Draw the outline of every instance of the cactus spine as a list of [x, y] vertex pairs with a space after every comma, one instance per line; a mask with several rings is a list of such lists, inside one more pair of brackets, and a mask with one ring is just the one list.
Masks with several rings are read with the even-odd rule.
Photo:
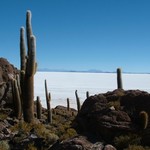
[[42, 109], [41, 100], [40, 102], [40, 98], [41, 97], [37, 96], [37, 103], [36, 101], [37, 107], [37, 118], [40, 119], [41, 119]]
[[122, 73], [121, 68], [117, 68], [117, 83], [118, 89], [123, 89], [122, 80]]
[[143, 111], [142, 110], [139, 114], [140, 121], [142, 129], [146, 129], [148, 125], [148, 116], [147, 112]]
[[45, 89], [46, 99], [47, 105], [47, 109], [48, 117], [47, 115], [48, 123], [52, 123], [52, 116], [51, 103], [50, 104], [51, 100], [51, 95], [52, 94], [48, 93], [47, 83], [45, 79]]
[[77, 105], [77, 107], [78, 113], [80, 111], [81, 107], [80, 100], [78, 96], [77, 90], [76, 89], [75, 93]]
[[36, 41], [35, 37], [32, 33], [31, 18], [31, 12], [29, 11], [27, 11], [26, 18], [26, 23], [27, 41], [27, 45], [28, 49], [27, 56], [26, 55], [25, 45], [24, 28], [22, 27], [20, 31], [20, 47], [21, 65], [21, 72], [20, 77], [21, 75], [21, 82], [20, 80], [23, 97], [23, 109], [24, 121], [28, 122], [29, 123], [34, 121], [34, 75], [36, 70], [35, 69], [36, 65], [37, 65], [35, 61], [36, 55], [35, 57], [36, 45]]
[[67, 110], [70, 111], [70, 102], [68, 97], [67, 100]]

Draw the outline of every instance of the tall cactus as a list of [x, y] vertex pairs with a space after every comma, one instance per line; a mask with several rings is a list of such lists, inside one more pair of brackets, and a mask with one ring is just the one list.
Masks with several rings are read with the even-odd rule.
[[117, 83], [118, 89], [123, 89], [122, 80], [122, 73], [121, 68], [117, 68]]
[[36, 57], [36, 41], [35, 37], [32, 33], [31, 18], [31, 12], [29, 11], [27, 11], [26, 18], [26, 23], [27, 47], [28, 48], [27, 57], [26, 54], [25, 45], [24, 28], [22, 27], [20, 31], [20, 47], [21, 65], [21, 82], [20, 80], [23, 97], [23, 109], [24, 121], [29, 122], [29, 123], [33, 121], [34, 121], [34, 75], [36, 71], [36, 65], [37, 65], [35, 61]]
[[80, 100], [78, 96], [77, 90], [76, 89], [75, 93], [77, 105], [77, 107], [78, 113], [80, 111], [81, 107]]
[[47, 82], [45, 79], [45, 92], [47, 105], [47, 111], [48, 115], [47, 118], [49, 123], [52, 123], [52, 116], [51, 103], [50, 104], [51, 100], [51, 95], [52, 94], [48, 93]]

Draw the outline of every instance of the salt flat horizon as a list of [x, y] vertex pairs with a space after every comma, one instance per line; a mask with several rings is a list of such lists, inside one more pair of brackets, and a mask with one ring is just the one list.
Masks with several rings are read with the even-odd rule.
[[[38, 72], [66, 72], [70, 73], [68, 72], [79, 73], [116, 73], [116, 71], [106, 71], [94, 69], [84, 70], [74, 70], [60, 69], [51, 69], [45, 68], [41, 68], [36, 71]], [[134, 72], [126, 71], [122, 71], [122, 73], [127, 74], [150, 74], [150, 72], [140, 72], [142, 71]]]
[[[69, 98], [70, 100], [70, 107], [77, 109], [76, 103], [75, 90], [77, 90], [81, 103], [83, 103], [86, 98], [86, 91], [89, 91], [90, 95], [93, 95], [103, 93], [117, 89], [117, 74], [115, 73], [102, 73], [74, 72], [40, 72], [40, 71], [35, 74], [35, 81], [34, 85], [35, 89], [35, 98], [36, 100], [36, 96], [40, 96], [41, 102], [43, 107], [46, 107], [45, 89], [44, 82], [46, 78], [47, 82], [48, 90], [51, 94], [52, 101], [51, 102], [52, 108], [57, 107], [55, 106], [62, 105], [66, 107], [67, 103], [66, 99]], [[135, 90], [137, 89], [145, 91], [150, 92], [150, 74], [138, 74], [124, 73], [122, 74], [123, 86], [124, 90]]]

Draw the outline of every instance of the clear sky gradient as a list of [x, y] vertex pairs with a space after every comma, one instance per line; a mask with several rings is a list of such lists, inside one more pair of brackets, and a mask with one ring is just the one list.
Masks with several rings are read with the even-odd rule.
[[38, 68], [60, 69], [73, 70], [84, 70], [95, 69], [105, 71], [115, 71], [117, 67], [121, 67], [124, 72], [150, 72], [150, 0], [0, 0], [0, 16], [1, 20], [0, 27], [0, 57], [5, 57], [12, 63], [19, 68], [20, 64], [19, 43], [20, 26], [25, 26], [26, 14], [27, 9], [32, 11], [32, 23], [33, 31], [37, 41], [37, 56]]

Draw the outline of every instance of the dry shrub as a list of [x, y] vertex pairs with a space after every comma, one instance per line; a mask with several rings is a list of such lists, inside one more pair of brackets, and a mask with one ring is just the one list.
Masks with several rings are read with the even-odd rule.
[[0, 141], [0, 150], [10, 150], [10, 149], [9, 145], [7, 141]]
[[150, 150], [150, 147], [145, 147], [138, 145], [129, 145], [129, 147], [123, 150]]
[[125, 148], [126, 148], [130, 145], [139, 145], [141, 143], [141, 139], [138, 135], [134, 134], [128, 134], [126, 135], [122, 135], [114, 138], [114, 143], [118, 150], [119, 148], [119, 150]]

